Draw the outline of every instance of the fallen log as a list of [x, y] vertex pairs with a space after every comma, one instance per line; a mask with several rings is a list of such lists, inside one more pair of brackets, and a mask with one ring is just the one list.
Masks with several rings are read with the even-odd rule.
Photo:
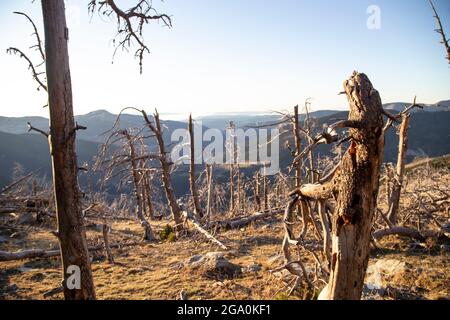
[[284, 210], [275, 210], [277, 211], [257, 212], [252, 214], [241, 218], [231, 220], [219, 221], [214, 221], [209, 224], [207, 228], [216, 227], [227, 229], [234, 229], [246, 226], [253, 222], [271, 217], [284, 212]]
[[209, 240], [217, 245], [224, 250], [228, 250], [228, 248], [213, 236], [201, 226], [199, 222], [197, 222], [197, 221], [192, 213], [189, 213], [185, 211], [183, 211], [182, 215], [186, 220], [191, 222], [195, 228]]
[[401, 236], [408, 237], [421, 241], [425, 241], [425, 236], [421, 235], [419, 231], [415, 229], [399, 226], [395, 226], [393, 227], [377, 231], [373, 233], [373, 237], [375, 240], [379, 240], [384, 237], [391, 235], [397, 235]]
[[[53, 250], [47, 251], [39, 249], [34, 250], [27, 250], [15, 252], [0, 251], [0, 262], [15, 261], [19, 260], [34, 259], [40, 259], [51, 258], [60, 256], [60, 250]], [[119, 244], [115, 244], [108, 246], [111, 248], [118, 248], [134, 246], [140, 243], [138, 242], [132, 242], [134, 243]], [[99, 245], [88, 248], [90, 252], [95, 251], [104, 250], [104, 243]]]

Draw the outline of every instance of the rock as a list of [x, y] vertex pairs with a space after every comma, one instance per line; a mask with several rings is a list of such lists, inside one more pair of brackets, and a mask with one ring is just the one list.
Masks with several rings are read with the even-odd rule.
[[363, 288], [361, 300], [382, 300], [386, 293], [386, 291], [384, 288], [370, 283], [366, 283]]
[[256, 273], [262, 270], [262, 266], [259, 264], [253, 264], [248, 266], [242, 270], [246, 273]]
[[412, 266], [405, 262], [399, 260], [393, 259], [381, 259], [374, 263], [370, 264], [367, 269], [365, 281], [366, 283], [370, 284], [376, 288], [382, 288], [387, 286], [392, 278], [392, 277], [396, 276], [397, 277], [402, 275], [411, 270]]
[[195, 255], [191, 257], [186, 261], [186, 265], [192, 268], [195, 268], [202, 264], [203, 261], [205, 257], [201, 255]]
[[196, 255], [190, 258], [185, 262], [185, 266], [194, 269], [198, 269], [202, 271], [204, 275], [210, 278], [233, 278], [241, 274], [242, 270], [241, 266], [232, 263], [225, 258], [223, 253], [219, 252], [211, 252], [204, 255]]

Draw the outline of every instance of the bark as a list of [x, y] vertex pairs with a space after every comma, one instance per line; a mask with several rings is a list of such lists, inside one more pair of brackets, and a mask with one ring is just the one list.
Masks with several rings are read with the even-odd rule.
[[399, 147], [397, 161], [396, 172], [394, 176], [392, 189], [391, 194], [389, 198], [389, 211], [387, 216], [389, 220], [393, 225], [397, 225], [397, 219], [399, 207], [402, 186], [403, 182], [405, 167], [405, 159], [407, 148], [408, 138], [409, 114], [404, 114], [402, 117], [402, 122], [400, 126], [399, 139]]
[[203, 218], [203, 212], [201, 209], [197, 190], [196, 186], [195, 167], [195, 142], [194, 129], [192, 115], [190, 115], [189, 120], [188, 128], [190, 139], [190, 169], [189, 173], [190, 179], [190, 188], [192, 199], [194, 206], [195, 213], [199, 218]]
[[332, 253], [331, 273], [328, 284], [320, 296], [323, 299], [339, 300], [348, 299], [352, 300], [360, 299], [369, 257], [372, 223], [376, 206], [378, 192], [380, 168], [382, 160], [384, 146], [382, 106], [379, 94], [374, 88], [366, 75], [355, 72], [349, 80], [345, 81], [344, 86], [350, 106], [349, 120], [359, 123], [358, 128], [351, 128], [350, 133], [352, 140], [351, 145], [342, 159], [339, 173], [333, 178], [334, 193], [337, 193], [336, 208], [333, 216]]
[[[74, 121], [73, 110], [72, 91], [68, 50], [68, 30], [66, 25], [64, 0], [42, 0], [42, 6], [45, 35], [46, 69], [48, 88], [51, 132], [49, 137], [52, 159], [53, 183], [58, 221], [58, 232], [61, 250], [64, 280], [64, 295], [67, 300], [78, 300], [95, 299], [95, 292], [85, 233], [85, 229], [83, 225], [79, 186], [77, 177], [78, 171], [75, 143], [75, 139], [77, 127]], [[68, 290], [66, 281], [69, 275], [65, 272], [69, 266], [78, 266], [81, 271], [81, 290]]]
[[138, 171], [138, 163], [136, 153], [134, 146], [133, 140], [131, 136], [126, 129], [120, 132], [126, 138], [129, 150], [130, 157], [131, 159], [130, 163], [130, 167], [131, 175], [133, 179], [134, 193], [137, 207], [136, 210], [136, 214], [144, 230], [143, 240], [151, 241], [155, 239], [152, 231], [150, 223], [145, 219], [143, 212], [143, 200], [140, 193], [139, 189], [140, 183], [140, 179]]

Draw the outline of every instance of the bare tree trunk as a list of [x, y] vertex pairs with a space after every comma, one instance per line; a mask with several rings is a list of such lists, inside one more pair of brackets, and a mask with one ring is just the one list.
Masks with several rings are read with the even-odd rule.
[[209, 223], [211, 218], [212, 204], [212, 195], [213, 189], [212, 191], [213, 183], [213, 167], [212, 165], [208, 165], [206, 166], [207, 174], [208, 187], [207, 198], [207, 222]]
[[400, 127], [399, 140], [399, 147], [397, 161], [396, 172], [394, 175], [392, 191], [390, 197], [390, 205], [388, 215], [388, 219], [393, 225], [397, 225], [397, 218], [399, 207], [402, 186], [405, 166], [405, 158], [407, 149], [409, 120], [410, 118], [409, 114], [404, 114], [402, 117], [402, 122]]
[[[58, 223], [58, 237], [60, 242], [64, 281], [64, 295], [67, 300], [84, 300], [96, 298], [84, 226], [82, 216], [82, 212], [78, 182], [78, 167], [76, 154], [75, 141], [77, 126], [74, 121], [73, 110], [72, 91], [68, 50], [68, 30], [66, 24], [64, 0], [42, 0], [42, 6], [45, 34], [46, 70], [48, 89], [51, 130], [49, 140], [52, 158], [53, 182]], [[77, 266], [81, 272], [81, 288], [70, 290], [67, 283], [71, 274], [67, 272], [69, 267]]]
[[330, 184], [335, 186], [333, 192], [337, 193], [336, 210], [333, 217], [332, 254], [331, 271], [329, 283], [319, 297], [323, 299], [339, 300], [346, 299], [360, 299], [369, 257], [372, 223], [377, 200], [380, 168], [382, 160], [384, 146], [382, 106], [379, 94], [374, 88], [366, 75], [355, 72], [349, 80], [344, 83], [345, 91], [347, 95], [350, 107], [349, 119], [352, 124], [350, 131], [352, 138], [351, 145], [341, 162], [339, 171]]
[[[294, 125], [293, 129], [294, 129], [295, 144], [296, 156], [302, 153], [301, 146], [301, 136], [300, 132], [299, 111], [299, 107], [298, 105], [294, 107]], [[303, 238], [306, 234], [308, 229], [309, 215], [307, 211], [306, 212], [305, 207], [298, 204], [297, 207], [297, 212], [301, 215], [303, 224], [301, 234]], [[300, 188], [302, 184], [301, 174], [302, 168], [302, 162], [299, 161], [295, 166], [295, 173], [296, 171], [295, 184], [296, 188]]]
[[[316, 177], [317, 173], [315, 169], [314, 160], [314, 156], [312, 148], [308, 153], [308, 157], [310, 168], [309, 167], [310, 172], [309, 176], [309, 180], [312, 184], [316, 182]], [[311, 144], [313, 143], [313, 140], [311, 139], [312, 131], [311, 123], [309, 113], [309, 111], [308, 106], [309, 104], [308, 100], [305, 104], [305, 117], [306, 127], [308, 134], [308, 143]]]
[[188, 126], [190, 139], [190, 173], [189, 171], [190, 177], [190, 185], [192, 200], [194, 205], [195, 215], [199, 217], [199, 218], [203, 218], [203, 212], [201, 209], [199, 200], [196, 186], [195, 169], [195, 143], [194, 128], [193, 124], [192, 113], [189, 118], [189, 122]]
[[241, 177], [240, 166], [238, 162], [237, 167], [237, 212], [239, 215], [242, 211], [243, 206], [242, 191]]
[[148, 210], [148, 214], [151, 220], [154, 220], [155, 218], [155, 214], [151, 197], [151, 192], [152, 192], [150, 180], [148, 174], [145, 174], [144, 181], [144, 186], [146, 203]]
[[109, 263], [112, 264], [114, 264], [114, 257], [113, 257], [109, 241], [109, 236], [110, 228], [107, 224], [106, 221], [103, 225], [103, 230], [102, 228], [103, 234], [105, 249]]
[[126, 129], [120, 132], [120, 133], [126, 137], [128, 145], [130, 157], [131, 159], [130, 163], [131, 175], [133, 179], [134, 187], [134, 191], [137, 208], [136, 213], [139, 220], [144, 230], [144, 234], [143, 239], [146, 240], [151, 241], [155, 239], [152, 231], [150, 223], [145, 219], [143, 212], [143, 200], [141, 196], [140, 189], [141, 182], [138, 171], [138, 162], [135, 150], [133, 141], [131, 136]]
[[175, 223], [175, 229], [180, 232], [183, 228], [183, 222], [181, 216], [182, 212], [180, 207], [177, 202], [172, 186], [171, 178], [170, 173], [170, 166], [169, 162], [167, 158], [167, 154], [164, 142], [162, 129], [160, 119], [157, 110], [154, 115], [155, 125], [153, 125], [145, 111], [142, 111], [146, 122], [151, 131], [154, 133], [157, 140], [160, 153], [160, 157], [159, 157], [162, 173], [162, 179], [167, 199], [171, 212], [173, 218]]
[[260, 184], [261, 176], [259, 170], [256, 174], [255, 185], [255, 192], [254, 192], [256, 211], [260, 211], [261, 209], [261, 196], [260, 198], [261, 193], [260, 188]]
[[264, 208], [265, 212], [266, 211], [269, 209], [268, 196], [268, 186], [267, 182], [266, 167], [264, 169], [263, 184]]

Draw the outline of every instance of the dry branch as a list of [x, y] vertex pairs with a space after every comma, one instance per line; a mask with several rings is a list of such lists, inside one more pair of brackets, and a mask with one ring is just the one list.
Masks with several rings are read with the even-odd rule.
[[198, 221], [197, 221], [192, 213], [189, 213], [185, 211], [182, 214], [184, 218], [188, 221], [190, 221], [197, 230], [209, 240], [217, 245], [224, 250], [228, 250], [228, 248], [222, 243], [218, 240], [202, 227]]
[[[0, 262], [13, 261], [31, 259], [43, 259], [48, 258], [59, 257], [61, 254], [60, 250], [53, 250], [47, 251], [38, 249], [36, 250], [28, 250], [13, 252], [0, 251]], [[139, 245], [140, 244], [137, 242], [130, 243], [120, 244], [119, 243], [110, 245], [110, 248], [120, 248]], [[95, 251], [104, 250], [104, 244], [87, 248], [90, 252]]]

